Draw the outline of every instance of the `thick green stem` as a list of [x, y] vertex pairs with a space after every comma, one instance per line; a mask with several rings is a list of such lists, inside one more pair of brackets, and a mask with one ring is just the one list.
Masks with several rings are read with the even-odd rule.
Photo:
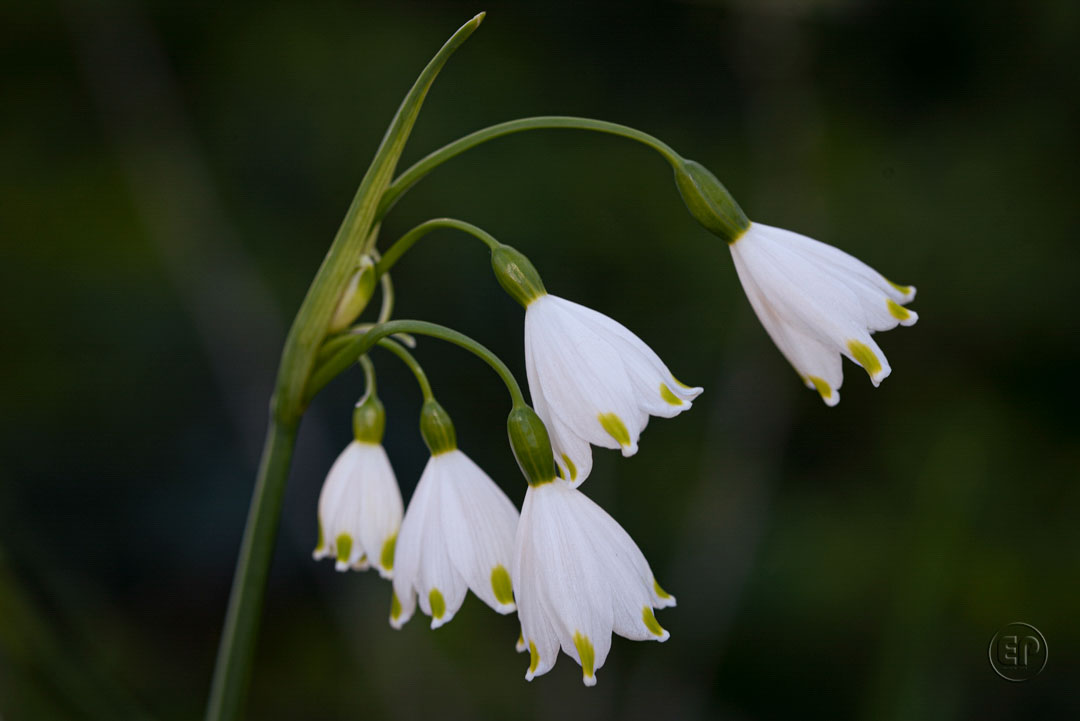
[[430, 322], [410, 320], [397, 320], [376, 326], [365, 332], [351, 336], [346, 343], [342, 343], [337, 351], [314, 370], [308, 385], [307, 403], [328, 383], [366, 353], [381, 339], [396, 333], [408, 333], [431, 336], [452, 343], [468, 350], [489, 364], [505, 384], [515, 406], [525, 405], [521, 389], [510, 370], [494, 353], [473, 339], [455, 330]]
[[238, 718], [243, 706], [251, 670], [251, 659], [259, 626], [269, 566], [273, 551], [284, 492], [297, 431], [297, 424], [282, 423], [272, 419], [268, 429], [233, 583], [206, 715], [207, 721], [219, 721]]
[[637, 141], [659, 152], [675, 168], [684, 161], [672, 148], [654, 136], [624, 125], [594, 119], [568, 116], [539, 116], [508, 121], [476, 131], [453, 142], [431, 153], [400, 174], [384, 193], [375, 216], [377, 220], [382, 218], [400, 197], [417, 182], [439, 165], [484, 142], [523, 131], [543, 129], [569, 129], [584, 130], [609, 134]]
[[402, 236], [384, 253], [376, 264], [376, 277], [383, 277], [401, 257], [406, 252], [421, 238], [435, 230], [443, 228], [455, 229], [471, 235], [485, 243], [493, 250], [502, 245], [493, 236], [477, 226], [466, 222], [450, 218], [438, 218], [424, 222], [410, 230]]
[[269, 428], [238, 561], [206, 715], [208, 721], [235, 721], [241, 714], [250, 675], [265, 588], [296, 431], [305, 407], [305, 391], [332, 318], [359, 259], [374, 241], [378, 203], [393, 176], [399, 158], [432, 82], [453, 52], [471, 35], [484, 18], [482, 12], [460, 28], [428, 63], [399, 107], [358, 189], [337, 234], [302, 303], [284, 345], [272, 402]]

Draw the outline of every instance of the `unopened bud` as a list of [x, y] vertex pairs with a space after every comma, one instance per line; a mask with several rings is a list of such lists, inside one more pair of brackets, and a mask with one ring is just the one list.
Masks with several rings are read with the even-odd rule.
[[328, 333], [334, 333], [344, 330], [363, 312], [374, 293], [376, 282], [375, 264], [371, 257], [365, 255], [361, 258], [358, 270], [352, 275], [346, 288], [340, 299], [328, 329]]
[[750, 226], [750, 222], [735, 200], [718, 179], [704, 166], [694, 161], [686, 160], [675, 166], [675, 178], [678, 189], [692, 216], [708, 230], [730, 244], [735, 242]]

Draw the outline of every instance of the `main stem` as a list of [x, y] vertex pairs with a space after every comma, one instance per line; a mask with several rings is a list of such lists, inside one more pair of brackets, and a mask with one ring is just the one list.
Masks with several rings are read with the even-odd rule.
[[286, 483], [298, 425], [272, 418], [268, 428], [234, 578], [206, 715], [208, 721], [237, 718], [243, 705], [251, 671], [249, 656], [255, 642]]

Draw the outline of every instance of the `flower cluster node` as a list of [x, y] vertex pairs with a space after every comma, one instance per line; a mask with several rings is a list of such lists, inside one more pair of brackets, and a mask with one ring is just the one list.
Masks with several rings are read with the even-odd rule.
[[732, 196], [715, 175], [701, 164], [690, 160], [684, 160], [674, 167], [676, 185], [691, 215], [708, 230], [729, 243], [735, 242], [749, 227], [750, 221]]

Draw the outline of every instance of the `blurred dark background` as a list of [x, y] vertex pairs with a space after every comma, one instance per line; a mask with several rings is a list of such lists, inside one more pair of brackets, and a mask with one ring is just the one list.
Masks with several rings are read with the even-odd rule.
[[[425, 218], [447, 214], [474, 222], [531, 255], [551, 291], [613, 315], [655, 347], [681, 379], [707, 388], [691, 413], [650, 424], [633, 459], [600, 450], [585, 490], [628, 528], [679, 605], [658, 615], [673, 637], [663, 646], [617, 640], [595, 690], [582, 687], [578, 665], [563, 656], [552, 673], [527, 685], [513, 617], [498, 617], [471, 596], [454, 622], [434, 633], [420, 615], [398, 633], [387, 625], [389, 586], [372, 573], [343, 575], [310, 559], [321, 478], [350, 436], [349, 409], [363, 389], [359, 371], [332, 384], [306, 417], [287, 494], [250, 698], [250, 718], [1002, 719], [1080, 717], [1080, 515], [1077, 324], [1080, 5], [1072, 1], [1022, 2], [792, 0], [591, 5], [572, 3], [92, 3], [5, 3], [0, 10], [0, 258], [5, 323], [0, 360], [0, 717], [22, 719], [190, 719], [202, 714], [281, 341], [399, 99], [446, 36], [481, 8], [489, 17], [435, 83], [402, 164], [480, 126], [531, 114], [576, 114], [623, 122], [653, 133], [718, 174], [753, 219], [799, 231], [850, 251], [898, 282], [917, 284], [919, 324], [878, 336], [895, 372], [878, 390], [849, 362], [840, 405], [832, 410], [803, 388], [751, 313], [724, 248], [685, 213], [665, 163], [645, 148], [616, 138], [569, 131], [536, 132], [493, 142], [443, 166], [405, 197], [383, 224], [383, 245]], [[521, 310], [497, 288], [480, 244], [447, 232], [427, 239], [395, 269], [399, 315], [447, 323], [490, 345], [524, 380]], [[460, 444], [519, 504], [526, 488], [505, 442], [506, 394], [488, 369], [459, 350], [424, 340], [416, 351], [457, 426]], [[393, 358], [375, 356], [389, 416], [387, 446], [407, 498], [427, 457], [416, 427], [419, 392]], [[1018, 619], [1038, 626], [1050, 645], [1046, 671], [1026, 683], [1006, 683], [989, 668], [987, 646], [998, 628]]]

